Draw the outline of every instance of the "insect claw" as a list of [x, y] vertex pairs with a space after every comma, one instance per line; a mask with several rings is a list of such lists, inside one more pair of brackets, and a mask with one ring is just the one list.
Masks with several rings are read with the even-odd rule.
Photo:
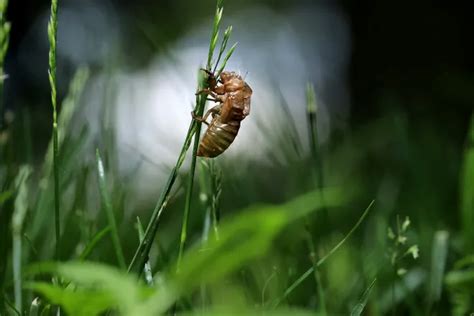
[[191, 115], [193, 119], [197, 121], [205, 124], [209, 126], [209, 123], [206, 121], [201, 117], [197, 116], [194, 112], [195, 111], [191, 111]]
[[209, 89], [203, 89], [198, 91], [194, 94], [197, 96], [198, 95], [204, 94], [208, 94], [210, 93]]
[[200, 70], [204, 71], [205, 73], [212, 77], [214, 77], [214, 73], [209, 70], [204, 68], [200, 68]]

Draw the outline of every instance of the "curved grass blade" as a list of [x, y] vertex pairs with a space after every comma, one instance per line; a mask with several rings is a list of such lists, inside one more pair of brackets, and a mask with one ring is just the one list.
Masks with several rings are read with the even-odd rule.
[[104, 209], [105, 209], [111, 231], [111, 235], [114, 248], [119, 265], [122, 269], [126, 269], [125, 259], [124, 258], [122, 249], [120, 244], [120, 240], [118, 235], [118, 231], [116, 222], [115, 217], [107, 187], [107, 182], [105, 176], [105, 172], [103, 163], [98, 149], [96, 149], [96, 159], [98, 174], [99, 185], [102, 203]]
[[90, 242], [87, 245], [84, 249], [79, 257], [79, 260], [84, 261], [82, 260], [88, 259], [87, 258], [95, 247], [111, 230], [110, 226], [108, 226], [103, 229], [94, 235]]
[[23, 225], [26, 215], [27, 215], [29, 190], [27, 181], [32, 172], [31, 166], [22, 166], [15, 180], [15, 185], [17, 192], [14, 204], [14, 211], [12, 217], [12, 233], [13, 237], [12, 254], [12, 261], [14, 284], [14, 288], [15, 308], [20, 311], [22, 310], [22, 264], [22, 239]]
[[364, 293], [358, 304], [355, 305], [350, 315], [353, 316], [360, 316], [362, 313], [368, 301], [368, 299], [373, 288], [375, 284], [376, 280], [376, 278], [374, 278], [374, 279]]
[[[368, 214], [371, 208], [375, 202], [375, 200], [373, 200], [366, 209], [356, 223], [343, 239], [335, 246], [322, 258], [317, 262], [316, 266], [318, 267], [322, 265], [331, 255], [335, 253], [354, 232], [361, 224]], [[296, 288], [314, 272], [314, 267], [311, 267], [304, 273], [289, 287], [287, 289], [281, 297], [275, 300], [273, 304], [273, 308], [276, 308], [283, 300], [287, 298], [290, 293]]]
[[[148, 260], [145, 264], [144, 268], [145, 280], [146, 282], [149, 286], [153, 286], [154, 284], [151, 266], [149, 261]], [[139, 217], [137, 215], [137, 228], [139, 237], [139, 241], [142, 242], [145, 234], [144, 231], [142, 224]]]

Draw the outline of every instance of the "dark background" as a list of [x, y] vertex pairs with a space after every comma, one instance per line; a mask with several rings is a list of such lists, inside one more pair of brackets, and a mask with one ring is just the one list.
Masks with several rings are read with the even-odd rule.
[[[385, 110], [380, 100], [387, 95], [397, 98], [411, 120], [430, 121], [456, 141], [460, 141], [467, 130], [468, 118], [473, 105], [474, 95], [472, 28], [472, 15], [468, 4], [459, 2], [455, 4], [437, 1], [399, 2], [395, 3], [372, 1], [338, 1], [349, 18], [353, 42], [350, 70], [350, 82], [353, 104], [351, 112], [353, 123], [359, 123], [371, 119]], [[134, 32], [133, 20], [138, 18], [153, 21], [160, 21], [160, 35], [165, 42], [177, 36], [197, 19], [204, 18], [213, 6], [212, 1], [204, 1], [200, 12], [186, 10], [185, 1], [113, 1], [113, 6], [120, 11], [130, 13], [130, 17], [123, 22], [130, 24], [128, 31]], [[12, 24], [10, 44], [6, 62], [6, 71], [14, 82], [14, 94], [25, 93], [31, 97], [38, 96], [37, 91], [33, 91], [35, 84], [21, 75], [16, 63], [16, 54], [25, 34], [39, 14], [49, 10], [49, 1], [25, 0], [21, 1], [10, 1], [7, 16]], [[283, 10], [288, 5], [288, 1], [263, 1], [270, 7]], [[228, 10], [246, 5], [247, 1], [227, 1]], [[39, 95], [46, 99], [49, 91], [42, 91]], [[146, 57], [152, 56], [142, 49], [139, 53]]]
[[[460, 214], [461, 168], [467, 132], [474, 106], [474, 78], [472, 34], [473, 24], [468, 4], [451, 4], [431, 1], [395, 2], [342, 0], [325, 4], [339, 6], [347, 17], [350, 27], [352, 47], [349, 68], [349, 81], [351, 104], [346, 130], [334, 132], [328, 145], [321, 149], [329, 185], [344, 185], [358, 193], [357, 200], [341, 212], [332, 214], [335, 228], [330, 226], [331, 231], [347, 232], [359, 216], [354, 210], [363, 210], [372, 199], [377, 199], [375, 216], [358, 237], [365, 245], [364, 251], [360, 251], [359, 244], [352, 249], [357, 255], [332, 266], [337, 275], [339, 267], [357, 261], [363, 274], [371, 275], [366, 271], [368, 264], [384, 258], [385, 250], [372, 251], [386, 239], [386, 227], [379, 223], [394, 223], [396, 214], [410, 215], [416, 235], [412, 240], [421, 246], [420, 265], [430, 271], [430, 253], [434, 232], [442, 229], [453, 233], [454, 245], [450, 250], [447, 268], [464, 255], [458, 233], [464, 218]], [[202, 5], [193, 5], [190, 11], [188, 1], [123, 1], [111, 1], [111, 7], [118, 12], [126, 47], [121, 47], [123, 55], [122, 65], [129, 69], [147, 68], [149, 61], [168, 44], [177, 39], [192, 27], [211, 20], [215, 5], [215, 1], [202, 1]], [[42, 158], [51, 134], [50, 91], [47, 79], [47, 54], [41, 57], [37, 67], [42, 74], [41, 80], [28, 74], [19, 61], [20, 48], [33, 24], [40, 15], [48, 14], [50, 2], [33, 0], [14, 0], [9, 3], [7, 18], [13, 24], [5, 71], [9, 76], [5, 83], [4, 105], [17, 113], [27, 106], [31, 111], [35, 144], [35, 155]], [[223, 209], [231, 210], [261, 202], [279, 202], [307, 189], [308, 161], [302, 160], [299, 165], [292, 160], [283, 168], [279, 165], [266, 168], [250, 164], [248, 170], [237, 169], [232, 180], [230, 167], [226, 172], [222, 201]], [[280, 1], [260, 0], [261, 4], [283, 13], [288, 6], [312, 4], [313, 1]], [[225, 5], [226, 12], [236, 11], [257, 1], [227, 1]], [[295, 241], [290, 239], [287, 258], [304, 257], [300, 262], [307, 260], [302, 250], [294, 249]], [[60, 98], [64, 97], [69, 79], [62, 77], [59, 86]], [[61, 71], [72, 74], [75, 67], [59, 60]], [[142, 33], [142, 25], [151, 25], [153, 42]], [[60, 1], [60, 11], [62, 4], [86, 5], [88, 1]], [[169, 228], [162, 235], [173, 241], [177, 234]], [[413, 301], [426, 300], [426, 294], [420, 291]], [[170, 217], [179, 217], [183, 208], [178, 204], [179, 212], [168, 212]], [[301, 302], [310, 290], [301, 287]], [[101, 64], [90, 64], [91, 70], [100, 70]], [[46, 26], [42, 41], [47, 45]], [[445, 294], [440, 302], [445, 303], [449, 300]], [[446, 307], [440, 314], [449, 314]], [[294, 295], [295, 302], [300, 299], [300, 295]], [[274, 145], [276, 153], [281, 148]], [[334, 306], [341, 305], [336, 300]]]

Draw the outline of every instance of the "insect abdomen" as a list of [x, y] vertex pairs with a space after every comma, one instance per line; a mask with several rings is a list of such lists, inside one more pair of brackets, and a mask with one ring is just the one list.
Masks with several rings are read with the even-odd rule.
[[200, 143], [198, 151], [197, 156], [208, 157], [215, 157], [219, 155], [227, 149], [234, 140], [239, 130], [240, 126], [240, 121], [232, 121], [225, 123], [221, 123], [220, 116], [216, 116], [212, 121]]

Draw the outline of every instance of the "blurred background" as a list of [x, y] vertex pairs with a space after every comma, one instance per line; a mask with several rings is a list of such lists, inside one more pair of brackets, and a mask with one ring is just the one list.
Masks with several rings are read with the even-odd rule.
[[[351, 200], [350, 204], [329, 214], [330, 225], [316, 226], [321, 244], [333, 244], [349, 230], [372, 199], [377, 200], [372, 215], [347, 248], [339, 253], [325, 272], [329, 304], [335, 311], [344, 312], [356, 301], [375, 275], [380, 276], [378, 297], [386, 296], [392, 275], [383, 269], [387, 246], [387, 227], [396, 224], [396, 215], [411, 217], [411, 243], [419, 245], [421, 256], [416, 262], [407, 264], [410, 279], [400, 297], [399, 311], [417, 313], [416, 296], [426, 302], [425, 290], [432, 265], [431, 248], [436, 232], [447, 231], [451, 237], [447, 267], [474, 250], [464, 231], [472, 210], [463, 208], [462, 165], [474, 102], [474, 54], [472, 42], [472, 18], [467, 5], [425, 1], [408, 2], [346, 1], [227, 0], [222, 25], [232, 25], [234, 30], [230, 41], [239, 43], [226, 68], [241, 73], [253, 90], [251, 115], [245, 120], [234, 144], [217, 160], [222, 173], [221, 217], [256, 203], [281, 203], [315, 186], [308, 170], [315, 167], [311, 156], [305, 92], [308, 82], [314, 86], [318, 108], [317, 125], [321, 163], [316, 172], [327, 186], [342, 186]], [[215, 5], [215, 1], [154, 1], [60, 0], [58, 46], [58, 89], [60, 103], [68, 93], [69, 85], [78, 67], [88, 66], [90, 74], [67, 130], [64, 158], [70, 166], [63, 174], [66, 196], [77, 197], [78, 183], [95, 183], [93, 166], [95, 146], [102, 148], [111, 174], [114, 200], [123, 236], [135, 235], [134, 228], [128, 224], [138, 213], [145, 218], [153, 206], [182, 146], [194, 103], [198, 68], [205, 64]], [[11, 161], [39, 166], [45, 156], [51, 133], [50, 91], [47, 73], [48, 59], [47, 25], [50, 2], [41, 0], [10, 1], [6, 15], [12, 26], [5, 66], [2, 130], [10, 129]], [[280, 286], [299, 275], [309, 263], [298, 228], [294, 226], [280, 243], [269, 266], [288, 265], [295, 269], [279, 273]], [[183, 181], [186, 177], [186, 163], [160, 234], [163, 249], [176, 249], [184, 201]], [[75, 235], [89, 234], [99, 225], [98, 198], [93, 187], [85, 185], [85, 197], [77, 209], [88, 210], [84, 220], [90, 227], [90, 231], [77, 231]], [[314, 304], [313, 284], [305, 282], [289, 300], [303, 306]], [[39, 233], [46, 229], [46, 214], [39, 211], [30, 217], [40, 219], [31, 232], [32, 240], [52, 239]], [[191, 239], [199, 238], [202, 215], [195, 211], [191, 216]], [[444, 291], [439, 303], [444, 314], [451, 310], [449, 292]], [[136, 239], [124, 240], [126, 256], [132, 256]], [[392, 307], [386, 302], [372, 308], [383, 313]], [[45, 212], [53, 200], [44, 199], [41, 209]], [[81, 237], [71, 238], [71, 254]], [[37, 258], [48, 257], [47, 252], [38, 251]], [[418, 295], [404, 301], [405, 295]]]

